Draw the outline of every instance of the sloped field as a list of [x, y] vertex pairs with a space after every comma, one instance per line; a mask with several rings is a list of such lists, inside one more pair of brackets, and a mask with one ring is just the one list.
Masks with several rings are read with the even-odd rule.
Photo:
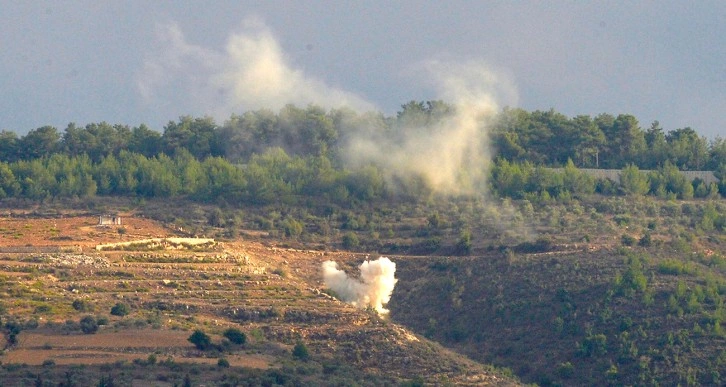
[[[490, 370], [415, 335], [369, 311], [357, 309], [321, 292], [319, 268], [322, 261], [332, 258], [349, 267], [359, 264], [363, 256], [284, 249], [241, 241], [209, 244], [199, 250], [194, 243], [180, 242], [171, 250], [164, 248], [134, 250], [128, 242], [156, 238], [173, 240], [175, 232], [147, 219], [126, 218], [123, 226], [95, 227], [96, 219], [91, 217], [71, 217], [59, 219], [1, 218], [4, 234], [0, 244], [0, 288], [4, 311], [5, 349], [0, 359], [5, 366], [3, 378], [22, 384], [36, 371], [17, 373], [18, 365], [38, 366], [50, 381], [65, 367], [98, 365], [95, 376], [114, 375], [119, 380], [138, 380], [141, 376], [131, 370], [141, 367], [162, 367], [164, 372], [149, 372], [145, 377], [178, 381], [188, 369], [207, 369], [194, 378], [215, 384], [233, 372], [264, 378], [273, 375], [316, 385], [316, 380], [369, 380], [373, 384], [423, 377], [427, 380], [471, 385], [512, 383], [494, 375]], [[196, 328], [208, 334], [214, 346], [202, 351], [187, 340]], [[243, 345], [231, 344], [222, 334], [230, 327], [245, 332], [248, 341]], [[84, 333], [81, 319], [88, 316], [100, 324], [96, 333]], [[307, 360], [291, 355], [296, 344], [305, 346], [310, 355]], [[95, 246], [121, 243], [122, 249], [96, 250]], [[129, 314], [113, 312], [123, 304]], [[216, 365], [223, 358], [230, 369]], [[193, 367], [173, 367], [177, 364], [197, 364]], [[12, 236], [21, 232], [24, 242]]]

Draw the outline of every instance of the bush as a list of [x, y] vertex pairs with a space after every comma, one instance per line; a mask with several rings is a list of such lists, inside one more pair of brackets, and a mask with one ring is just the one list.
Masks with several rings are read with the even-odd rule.
[[299, 237], [302, 234], [304, 227], [302, 223], [292, 218], [287, 218], [282, 225], [283, 230], [286, 237], [294, 239]]
[[627, 234], [623, 234], [621, 238], [621, 242], [623, 246], [634, 246], [636, 243], [636, 238], [632, 236]]
[[595, 335], [589, 334], [580, 345], [580, 350], [582, 354], [588, 357], [595, 356], [601, 356], [607, 353], [607, 337], [603, 334], [597, 334]]
[[94, 317], [89, 315], [84, 317], [80, 320], [80, 327], [81, 331], [85, 334], [93, 334], [97, 332], [99, 328], [99, 325]]
[[72, 306], [76, 311], [83, 312], [89, 312], [93, 310], [92, 306], [88, 301], [78, 299], [73, 301]]
[[460, 235], [459, 239], [456, 245], [456, 253], [463, 255], [467, 255], [471, 253], [472, 247], [472, 238], [470, 230], [463, 230]]
[[292, 353], [293, 357], [294, 357], [300, 360], [307, 360], [309, 357], [309, 352], [306, 346], [303, 342], [299, 341], [294, 347]]
[[192, 334], [188, 339], [188, 341], [195, 345], [197, 349], [204, 351], [212, 347], [212, 342], [210, 337], [201, 330], [195, 330]]
[[652, 244], [652, 237], [650, 233], [651, 232], [647, 232], [638, 240], [638, 245], [642, 247], [650, 247]]
[[44, 304], [40, 304], [42, 305], [39, 305], [35, 308], [34, 313], [38, 314], [49, 313], [52, 311], [52, 307], [50, 305]]
[[560, 363], [560, 364], [557, 369], [557, 373], [560, 377], [564, 379], [568, 379], [572, 377], [574, 374], [574, 366], [569, 362], [563, 362], [565, 363]]
[[125, 316], [129, 314], [130, 313], [130, 309], [128, 305], [123, 303], [117, 303], [117, 304], [113, 306], [110, 312], [112, 315], [119, 316]]
[[217, 363], [218, 367], [223, 368], [229, 368], [230, 366], [230, 364], [228, 360], [224, 358], [220, 358]]
[[356, 234], [352, 232], [347, 232], [349, 233], [344, 234], [342, 240], [343, 247], [346, 249], [354, 249], [358, 247], [360, 243], [360, 242]]
[[223, 334], [225, 338], [226, 338], [231, 342], [235, 344], [242, 345], [246, 343], [246, 335], [238, 329], [234, 328], [230, 328], [226, 330], [225, 330]]

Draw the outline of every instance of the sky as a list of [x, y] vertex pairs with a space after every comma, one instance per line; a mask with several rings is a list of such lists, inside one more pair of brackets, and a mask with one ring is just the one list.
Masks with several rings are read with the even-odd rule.
[[22, 133], [49, 124], [62, 131], [71, 121], [79, 125], [103, 121], [134, 126], [144, 124], [161, 132], [167, 123], [184, 115], [212, 116], [220, 125], [233, 114], [264, 108], [275, 111], [288, 102], [303, 107], [313, 103], [329, 108], [345, 105], [361, 111], [376, 110], [392, 116], [409, 100], [423, 101], [449, 98], [440, 82], [446, 69], [487, 68], [485, 72], [469, 72], [469, 76], [488, 78], [478, 86], [490, 88], [498, 107], [520, 107], [529, 111], [553, 109], [566, 115], [633, 114], [646, 129], [657, 119], [666, 131], [689, 126], [707, 138], [726, 137], [726, 1], [427, 1], [418, 0], [341, 2], [337, 1], [166, 1], [108, 0], [80, 1], [0, 0], [0, 129]]

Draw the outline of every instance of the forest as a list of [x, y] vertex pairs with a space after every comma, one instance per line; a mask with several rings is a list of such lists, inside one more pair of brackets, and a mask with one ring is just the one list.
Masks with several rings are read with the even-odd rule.
[[[169, 122], [160, 133], [142, 124], [137, 127], [101, 122], [80, 127], [71, 122], [62, 132], [50, 125], [37, 128], [20, 137], [13, 131], [0, 131], [0, 196], [37, 200], [108, 195], [143, 197], [183, 197], [202, 202], [221, 202], [237, 206], [255, 204], [294, 203], [307, 197], [318, 197], [340, 204], [397, 197], [425, 198], [433, 192], [426, 180], [416, 176], [400, 176], [392, 181], [383, 166], [372, 162], [361, 165], [347, 165], [344, 155], [348, 141], [359, 132], [369, 132], [382, 141], [396, 141], [406, 136], [426, 136], [455, 111], [455, 107], [442, 101], [412, 101], [402, 105], [396, 116], [388, 117], [378, 112], [358, 113], [348, 109], [327, 110], [313, 105], [303, 108], [288, 104], [277, 113], [264, 109], [233, 116], [220, 126], [210, 117], [184, 116]], [[493, 150], [493, 161], [485, 167], [487, 185], [478, 187], [480, 191], [515, 199], [546, 200], [598, 193], [610, 196], [631, 194], [683, 199], [726, 196], [726, 140], [718, 138], [709, 141], [689, 127], [665, 131], [656, 120], [646, 129], [641, 128], [637, 118], [629, 114], [568, 117], [553, 110], [528, 112], [522, 109], [505, 108], [487, 123], [484, 139]], [[578, 168], [623, 169], [620, 181], [593, 178]], [[721, 183], [709, 185], [698, 179], [690, 182], [679, 171], [712, 170]]]

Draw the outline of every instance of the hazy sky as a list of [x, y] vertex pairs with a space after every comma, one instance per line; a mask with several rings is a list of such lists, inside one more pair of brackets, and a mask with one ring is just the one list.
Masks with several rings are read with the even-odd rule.
[[392, 115], [407, 101], [443, 98], [431, 77], [431, 63], [440, 70], [461, 63], [486, 67], [494, 77], [490, 82], [500, 106], [517, 106], [529, 110], [553, 108], [565, 114], [633, 113], [645, 129], [656, 119], [667, 130], [690, 126], [706, 137], [726, 136], [726, 1], [427, 1], [188, 1], [18, 1], [0, 0], [0, 128], [22, 133], [50, 123], [62, 131], [70, 121], [80, 125], [103, 121], [134, 126], [144, 123], [157, 130], [182, 115], [212, 115], [220, 124], [232, 114], [265, 107], [275, 110], [288, 101], [303, 107], [312, 102], [329, 107], [345, 103], [360, 109], [376, 109]]

